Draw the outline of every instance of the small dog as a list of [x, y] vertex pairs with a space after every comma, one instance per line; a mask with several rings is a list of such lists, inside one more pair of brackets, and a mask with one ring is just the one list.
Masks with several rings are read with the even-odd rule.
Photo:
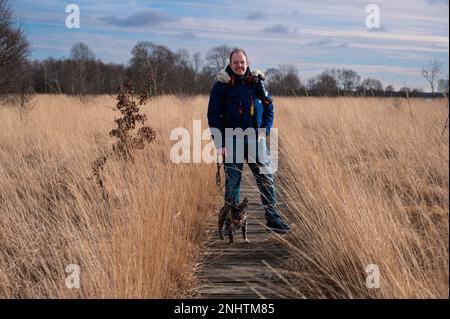
[[220, 211], [219, 216], [219, 231], [220, 239], [223, 240], [222, 230], [226, 221], [226, 229], [228, 233], [230, 244], [233, 244], [234, 242], [233, 234], [236, 229], [242, 228], [242, 232], [245, 242], [248, 242], [246, 230], [247, 230], [247, 208], [248, 200], [246, 196], [240, 205], [236, 205], [235, 201], [234, 203], [226, 203]]

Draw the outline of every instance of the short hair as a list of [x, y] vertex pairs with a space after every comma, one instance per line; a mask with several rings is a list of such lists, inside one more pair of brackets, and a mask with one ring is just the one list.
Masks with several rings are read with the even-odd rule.
[[242, 53], [245, 57], [248, 64], [248, 58], [246, 52], [245, 53], [244, 49], [238, 48], [234, 48], [231, 52], [229, 58], [229, 62], [231, 63], [232, 56], [236, 53]]

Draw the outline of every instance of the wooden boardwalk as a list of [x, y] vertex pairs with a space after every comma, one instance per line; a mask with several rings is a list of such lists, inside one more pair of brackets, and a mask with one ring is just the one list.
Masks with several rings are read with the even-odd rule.
[[225, 231], [223, 241], [219, 240], [217, 222], [218, 210], [209, 223], [209, 235], [210, 241], [204, 266], [200, 274], [201, 285], [198, 297], [207, 299], [216, 298], [236, 298], [240, 299], [257, 298], [282, 298], [283, 282], [277, 274], [276, 269], [286, 260], [287, 252], [275, 239], [273, 234], [266, 231], [265, 224], [264, 210], [262, 206], [259, 192], [256, 182], [247, 165], [245, 163], [241, 186], [241, 202], [245, 196], [249, 199], [248, 214], [249, 212], [247, 232], [250, 243], [243, 242], [241, 229], [235, 234], [235, 245], [231, 246]]

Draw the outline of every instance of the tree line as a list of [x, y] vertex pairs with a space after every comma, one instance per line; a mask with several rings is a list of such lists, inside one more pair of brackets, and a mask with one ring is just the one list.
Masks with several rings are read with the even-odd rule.
[[[116, 64], [106, 64], [99, 60], [86, 44], [78, 43], [72, 47], [70, 57], [66, 59], [57, 59], [51, 58], [41, 61], [32, 61], [31, 66], [35, 93], [60, 93], [73, 95], [96, 94], [116, 94], [122, 82], [130, 80], [137, 84], [139, 90], [145, 89], [153, 95], [173, 94], [180, 95], [209, 94], [210, 90], [216, 79], [217, 72], [228, 64], [228, 56], [232, 48], [224, 45], [210, 49], [203, 58], [199, 51], [191, 55], [184, 48], [174, 52], [167, 47], [149, 42], [139, 42], [133, 47], [128, 65]], [[384, 86], [380, 80], [373, 78], [363, 78], [353, 69], [339, 68], [326, 69], [322, 73], [310, 78], [304, 83], [300, 78], [297, 68], [292, 65], [281, 65], [277, 68], [270, 68], [265, 71], [267, 89], [272, 95], [287, 96], [382, 96], [386, 97], [403, 96], [415, 97], [427, 95], [422, 89], [403, 87], [396, 91], [392, 85]], [[431, 81], [432, 95], [436, 94], [434, 86], [442, 93], [448, 93], [448, 78]]]
[[[5, 100], [20, 104], [25, 103], [31, 94], [36, 93], [77, 95], [114, 94], [118, 93], [122, 84], [131, 79], [137, 86], [138, 90], [148, 90], [152, 96], [167, 94], [183, 95], [208, 94], [216, 79], [217, 72], [228, 64], [228, 57], [232, 48], [225, 45], [214, 47], [203, 55], [199, 51], [191, 54], [185, 49], [180, 49], [175, 52], [165, 46], [149, 42], [139, 42], [132, 48], [130, 61], [126, 64], [105, 63], [96, 58], [95, 54], [85, 43], [77, 43], [72, 46], [69, 57], [57, 59], [51, 57], [44, 60], [29, 60], [30, 47], [22, 29], [15, 19], [7, 0], [0, 0], [0, 102]], [[278, 67], [265, 70], [267, 88], [272, 95], [287, 96], [414, 96], [428, 96], [421, 89], [401, 88], [397, 91], [390, 85], [384, 87], [380, 80], [372, 78], [362, 78], [356, 71], [349, 69], [328, 69], [302, 83], [297, 68], [292, 65], [281, 65]], [[439, 79], [442, 69], [442, 63], [434, 59], [429, 66], [423, 68], [422, 75], [430, 84], [432, 97], [438, 92], [448, 94], [449, 79]]]

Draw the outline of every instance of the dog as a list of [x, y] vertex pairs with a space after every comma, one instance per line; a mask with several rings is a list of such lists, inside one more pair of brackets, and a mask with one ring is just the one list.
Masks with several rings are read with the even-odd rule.
[[234, 244], [233, 232], [237, 229], [242, 228], [242, 232], [243, 236], [245, 242], [249, 242], [247, 238], [247, 212], [248, 200], [246, 196], [243, 201], [237, 206], [235, 202], [231, 203], [227, 202], [222, 208], [219, 213], [219, 231], [220, 239], [223, 240], [222, 230], [226, 222], [226, 229], [228, 233], [230, 244]]

